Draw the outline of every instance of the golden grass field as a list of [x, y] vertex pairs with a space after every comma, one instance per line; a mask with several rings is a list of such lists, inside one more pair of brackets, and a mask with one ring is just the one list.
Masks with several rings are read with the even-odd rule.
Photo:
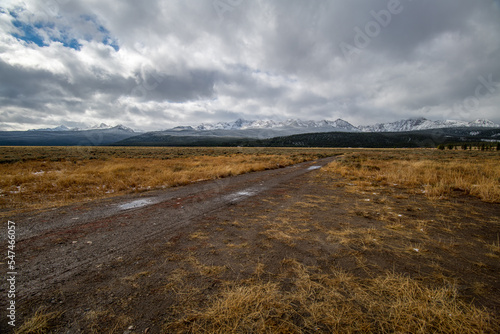
[[[216, 254], [229, 252], [232, 256], [250, 261], [255, 269], [249, 276], [233, 281], [225, 281], [218, 294], [200, 307], [200, 291], [185, 281], [193, 273], [188, 270], [179, 270], [169, 276], [168, 291], [174, 289], [179, 297], [190, 296], [187, 303], [179, 302], [165, 326], [165, 332], [192, 333], [496, 333], [500, 324], [498, 314], [474, 303], [472, 295], [487, 299], [495, 284], [494, 276], [499, 274], [500, 244], [498, 233], [486, 236], [469, 232], [489, 225], [492, 231], [499, 231], [500, 217], [480, 215], [480, 210], [454, 203], [455, 197], [476, 197], [485, 202], [485, 208], [500, 202], [500, 177], [499, 156], [497, 152], [477, 154], [468, 152], [427, 150], [346, 150], [343, 158], [322, 169], [313, 184], [333, 189], [331, 193], [307, 194], [297, 201], [293, 196], [283, 195], [294, 204], [284, 210], [268, 211], [256, 218], [245, 217], [218, 227], [218, 231], [228, 231], [228, 225], [246, 234], [250, 230], [262, 228], [258, 235], [265, 240], [256, 245], [249, 244], [244, 237], [232, 238], [223, 245], [218, 244], [207, 226], [190, 235], [190, 239], [206, 245], [206, 250]], [[335, 255], [322, 266], [304, 264], [325, 256], [321, 250], [327, 244], [338, 248]], [[221, 277], [231, 266], [212, 265], [215, 273], [209, 275], [197, 259], [196, 271], [202, 276]], [[263, 261], [280, 248], [285, 257], [279, 264]], [[284, 199], [263, 199], [271, 205]], [[348, 196], [339, 195], [336, 190], [350, 192]], [[189, 259], [175, 258], [181, 261], [194, 262], [191, 254]], [[413, 212], [420, 212], [422, 217], [412, 218]], [[255, 247], [262, 248], [264, 252], [254, 252]], [[456, 270], [469, 267], [462, 274]], [[466, 299], [463, 290], [471, 291]], [[436, 213], [428, 212], [431, 207]]]
[[369, 186], [373, 184], [390, 185], [398, 185], [413, 189], [416, 193], [421, 192], [430, 198], [443, 198], [455, 192], [459, 192], [477, 197], [486, 202], [500, 203], [500, 157], [499, 152], [484, 152], [450, 151], [442, 152], [434, 150], [370, 150], [348, 153], [341, 161], [332, 163], [329, 167], [330, 171], [337, 173], [350, 180], [359, 186]]
[[316, 273], [293, 259], [285, 259], [282, 264], [286, 269], [284, 275], [293, 278], [293, 290], [288, 292], [281, 290], [279, 282], [262, 281], [257, 279], [225, 288], [217, 299], [200, 312], [192, 310], [188, 316], [172, 322], [164, 328], [166, 332], [215, 333], [307, 333], [311, 332], [334, 333], [454, 333], [480, 332], [489, 328], [489, 314], [459, 299], [455, 288], [451, 285], [438, 288], [428, 287], [408, 277], [392, 273], [388, 273], [374, 278], [362, 280], [340, 269], [334, 270], [330, 274]]
[[[92, 155], [79, 158], [73, 148], [49, 148], [57, 150], [42, 157], [2, 163], [2, 195], [20, 188], [27, 192], [2, 197], [2, 205], [28, 209], [185, 184], [202, 179], [217, 178], [287, 165], [321, 156], [343, 154], [340, 159], [331, 163], [300, 184], [290, 184], [280, 191], [259, 198], [258, 203], [229, 208], [209, 221], [197, 223], [173, 239], [154, 249], [154, 259], [145, 259], [139, 270], [100, 286], [94, 298], [104, 300], [112, 290], [117, 301], [109, 306], [98, 305], [86, 314], [82, 324], [92, 333], [121, 333], [137, 323], [135, 316], [142, 310], [131, 308], [152, 297], [160, 310], [161, 330], [167, 333], [497, 333], [500, 325], [498, 284], [500, 252], [500, 219], [497, 214], [500, 201], [500, 154], [495, 152], [424, 149], [335, 149], [330, 150], [262, 149], [146, 149], [100, 148]], [[48, 333], [64, 321], [64, 310], [41, 306], [15, 333]], [[119, 293], [123, 291], [134, 291], [137, 297]]]
[[142, 148], [86, 147], [0, 147], [0, 212], [11, 214], [12, 210], [41, 209], [84, 201], [120, 195], [133, 192], [140, 192], [184, 185], [195, 182], [220, 178], [281, 167], [335, 154], [336, 150], [320, 149], [268, 149], [246, 148]]

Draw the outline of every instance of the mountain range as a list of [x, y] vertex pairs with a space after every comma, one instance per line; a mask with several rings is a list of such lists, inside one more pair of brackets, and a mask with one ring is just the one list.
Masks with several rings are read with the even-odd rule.
[[[379, 134], [402, 133], [394, 137], [397, 142], [404, 133], [421, 132], [436, 138], [436, 130], [447, 134], [450, 140], [454, 138], [459, 141], [463, 138], [473, 136], [479, 141], [484, 140], [497, 141], [500, 130], [500, 126], [488, 120], [480, 119], [470, 122], [452, 120], [440, 121], [434, 121], [423, 118], [412, 118], [389, 123], [383, 123], [366, 126], [355, 126], [341, 119], [333, 121], [327, 120], [316, 121], [295, 119], [291, 119], [284, 121], [262, 120], [249, 120], [239, 119], [233, 122], [205, 123], [195, 126], [180, 126], [167, 130], [147, 132], [137, 132], [130, 128], [122, 125], [111, 126], [103, 123], [86, 128], [70, 128], [63, 125], [53, 128], [36, 129], [25, 131], [0, 131], [0, 145], [144, 145], [208, 145], [239, 145], [243, 142], [255, 144], [259, 141], [263, 141], [273, 138], [282, 138], [295, 135], [309, 135], [325, 133], [337, 133], [335, 137], [337, 142], [340, 137], [350, 138], [349, 142], [355, 143], [355, 138], [367, 137], [363, 134]], [[448, 129], [445, 133], [439, 129]], [[444, 137], [438, 141], [445, 141]], [[372, 136], [368, 138], [380, 138]]]
[[70, 128], [64, 125], [62, 125], [52, 128], [31, 129], [27, 131], [51, 131], [49, 132], [56, 131], [79, 131], [100, 130], [114, 130], [130, 132], [135, 132], [134, 130], [128, 127], [121, 125], [111, 126], [104, 123], [101, 123], [101, 124], [88, 127], [84, 128], [80, 128], [74, 127], [75, 128]]
[[496, 128], [500, 126], [488, 120], [480, 119], [470, 122], [454, 120], [438, 121], [434, 121], [423, 118], [415, 118], [413, 119], [407, 119], [389, 123], [378, 123], [374, 125], [362, 126], [355, 126], [348, 122], [341, 119], [333, 121], [326, 120], [316, 121], [305, 121], [298, 119], [291, 119], [281, 122], [270, 120], [250, 120], [239, 119], [231, 123], [227, 122], [211, 123], [204, 123], [194, 127], [190, 126], [180, 126], [164, 131], [202, 131], [225, 130], [271, 129], [279, 130], [292, 129], [301, 129], [310, 132], [307, 130], [323, 130], [345, 132], [396, 132], [435, 129], [439, 128], [462, 127], [489, 127]]
[[112, 145], [137, 146], [299, 146], [348, 147], [434, 147], [439, 144], [450, 142], [467, 142], [494, 141], [499, 140], [500, 126], [488, 120], [477, 120], [472, 122], [452, 121], [431, 121], [424, 118], [409, 119], [391, 123], [377, 124], [370, 126], [357, 127], [341, 119], [334, 121], [305, 121], [293, 119], [282, 122], [272, 121], [251, 121], [240, 119], [233, 122], [221, 122], [213, 124], [201, 124], [197, 126], [182, 126], [167, 130], [150, 132], [145, 133], [125, 139]]
[[[478, 127], [499, 128], [500, 126], [489, 120], [479, 119], [469, 122], [456, 120], [434, 121], [423, 118], [412, 118], [389, 123], [378, 123], [374, 125], [362, 126], [355, 126], [345, 120], [339, 119], [334, 121], [326, 120], [317, 121], [296, 119], [290, 119], [285, 121], [263, 120], [250, 120], [238, 119], [233, 122], [203, 123], [196, 126], [180, 126], [161, 131], [164, 132], [210, 131], [223, 130], [287, 130], [291, 130], [298, 133], [314, 131], [317, 132], [335, 131], [340, 132], [395, 132], [425, 130], [442, 128], [463, 127]], [[72, 128], [62, 125], [53, 128], [33, 129], [27, 131], [77, 131], [100, 130], [120, 130], [130, 132], [136, 132], [132, 129], [122, 125], [112, 126], [102, 123], [100, 124], [85, 128]]]
[[489, 120], [480, 119], [470, 122], [454, 120], [437, 121], [433, 121], [423, 118], [416, 118], [414, 119], [408, 119], [390, 123], [383, 123], [367, 126], [359, 126], [358, 129], [364, 132], [391, 132], [412, 131], [445, 128], [454, 128], [459, 127], [464, 128], [468, 127], [473, 128], [499, 128], [500, 126]]
[[0, 131], [0, 145], [5, 146], [91, 146], [108, 145], [120, 141], [139, 134], [131, 129], [121, 125], [115, 126], [109, 126], [102, 124], [98, 126], [85, 129], [69, 128], [63, 125], [55, 128], [29, 130], [27, 131]]
[[208, 136], [225, 137], [262, 138], [269, 138], [299, 134], [330, 132], [397, 132], [414, 131], [447, 128], [500, 128], [500, 125], [494, 123], [488, 120], [480, 119], [470, 122], [453, 120], [439, 121], [434, 121], [423, 118], [416, 118], [412, 119], [407, 119], [389, 123], [382, 123], [366, 126], [355, 126], [345, 120], [339, 119], [332, 121], [327, 120], [315, 121], [305, 121], [298, 119], [290, 119], [285, 121], [261, 120], [256, 120], [252, 121], [241, 119], [232, 122], [204, 123], [197, 126], [181, 126], [161, 131], [154, 132], [155, 135], [184, 136]]
[[295, 128], [310, 129], [333, 128], [339, 131], [347, 131], [352, 132], [359, 131], [357, 128], [348, 122], [341, 119], [338, 119], [334, 121], [325, 120], [317, 121], [305, 121], [298, 119], [291, 119], [281, 122], [270, 120], [255, 120], [251, 121], [242, 119], [239, 119], [231, 123], [225, 122], [221, 122], [213, 124], [208, 124], [204, 123], [195, 127], [178, 127], [173, 129], [205, 131], [218, 130], [235, 130], [258, 129], [276, 129]]

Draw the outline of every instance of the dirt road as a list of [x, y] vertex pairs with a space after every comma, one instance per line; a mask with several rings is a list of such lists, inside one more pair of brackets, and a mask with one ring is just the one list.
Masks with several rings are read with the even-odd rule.
[[[116, 259], [133, 259], [134, 252], [154, 241], [163, 240], [167, 241], [175, 234], [176, 230], [218, 210], [225, 210], [236, 203], [260, 195], [282, 183], [290, 182], [325, 165], [335, 159], [331, 157], [274, 170], [247, 174], [213, 181], [202, 181], [188, 186], [127, 196], [55, 209], [35, 214], [25, 214], [9, 219], [16, 223], [17, 235], [16, 251], [19, 276], [17, 283], [17, 304], [28, 303], [50, 289], [69, 284], [83, 274], [95, 269], [109, 266], [111, 262], [116, 266]], [[2, 244], [6, 243], [6, 235], [2, 234]]]

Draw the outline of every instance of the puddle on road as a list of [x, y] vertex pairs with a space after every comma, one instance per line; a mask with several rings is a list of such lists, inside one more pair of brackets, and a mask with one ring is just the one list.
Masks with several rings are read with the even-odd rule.
[[320, 166], [311, 166], [306, 170], [314, 170], [319, 169], [322, 167]]
[[240, 191], [242, 192], [237, 192], [236, 195], [241, 196], [250, 196], [254, 193], [253, 192], [245, 191]]
[[237, 201], [243, 198], [255, 195], [258, 192], [255, 190], [243, 190], [245, 191], [240, 191], [229, 195], [224, 197], [224, 200], [233, 202], [236, 201]]
[[131, 202], [119, 205], [119, 209], [121, 210], [125, 210], [130, 209], [141, 207], [151, 204], [153, 204], [153, 201], [150, 199], [138, 199], [140, 200], [135, 200]]

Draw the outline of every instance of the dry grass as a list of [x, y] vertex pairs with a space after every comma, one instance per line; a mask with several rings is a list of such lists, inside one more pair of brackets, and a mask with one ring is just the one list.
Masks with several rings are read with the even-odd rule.
[[457, 191], [477, 197], [486, 202], [500, 203], [500, 173], [499, 156], [497, 152], [460, 152], [456, 151], [446, 152], [435, 150], [387, 150], [383, 151], [362, 151], [346, 155], [344, 159], [331, 163], [324, 171], [338, 173], [347, 178], [353, 184], [369, 192], [376, 185], [402, 186], [413, 189], [417, 193], [423, 193], [430, 198], [443, 198]]
[[500, 253], [500, 234], [497, 234], [497, 241], [490, 244], [488, 246], [492, 252], [499, 253]]
[[[428, 286], [410, 278], [392, 273], [370, 279], [357, 278], [339, 269], [333, 269], [329, 275], [304, 266], [294, 259], [287, 259], [282, 262], [281, 282], [265, 282], [258, 279], [230, 284], [204, 307], [190, 308], [186, 309], [182, 318], [167, 323], [164, 328], [166, 332], [216, 333], [308, 333], [312, 332], [345, 333], [366, 332], [389, 333], [399, 332], [403, 333], [478, 333], [491, 330], [490, 315], [484, 311], [460, 300], [455, 287], [446, 283], [439, 286]], [[285, 288], [283, 281], [292, 282]]]
[[205, 232], [200, 231], [196, 231], [190, 235], [190, 239], [193, 240], [207, 240], [209, 237], [209, 235]]
[[337, 243], [344, 246], [348, 248], [353, 248], [362, 250], [366, 250], [372, 248], [380, 246], [381, 240], [384, 236], [380, 229], [370, 228], [359, 228], [355, 229], [347, 228], [340, 231], [335, 230], [331, 230], [327, 231], [327, 241], [331, 243]]
[[259, 234], [266, 236], [270, 240], [275, 240], [287, 245], [291, 247], [295, 247], [297, 241], [304, 240], [307, 234], [311, 230], [308, 228], [304, 228], [304, 224], [299, 222], [293, 221], [286, 217], [278, 217], [271, 221], [267, 221], [263, 223], [265, 230]]
[[47, 333], [50, 329], [54, 329], [52, 323], [62, 315], [62, 312], [50, 312], [45, 308], [39, 308], [32, 317], [23, 322], [21, 326], [15, 330], [15, 334], [42, 334]]
[[[417, 261], [425, 268], [426, 264], [439, 260], [440, 255], [461, 252], [466, 245], [463, 239], [450, 236], [462, 226], [454, 220], [464, 217], [462, 213], [449, 213], [457, 208], [439, 204], [447, 215], [441, 213], [430, 220], [425, 215], [413, 218], [421, 213], [419, 203], [412, 194], [421, 192], [425, 181], [432, 187], [431, 173], [437, 173], [436, 193], [427, 195], [431, 198], [450, 196], [455, 191], [454, 184], [447, 184], [461, 171], [464, 188], [468, 182], [477, 182], [477, 173], [491, 182], [497, 177], [493, 155], [470, 161], [464, 168], [462, 161], [468, 161], [467, 155], [440, 155], [433, 150], [358, 151], [340, 163], [332, 163], [324, 175], [341, 172], [345, 168], [343, 176], [348, 179], [346, 187], [355, 188], [354, 204], [346, 209], [345, 222], [331, 226], [328, 222], [314, 222], [313, 215], [323, 210], [329, 210], [344, 201], [336, 197], [307, 195], [283, 209], [282, 214], [261, 217], [258, 234], [265, 238], [269, 254], [285, 245], [288, 252], [315, 254], [314, 247], [320, 245], [326, 250], [336, 247], [339, 264], [350, 269], [304, 266], [302, 260], [291, 258], [284, 260], [279, 274], [270, 274], [262, 263], [258, 263], [252, 278], [226, 281], [223, 287], [201, 303], [179, 306], [175, 317], [169, 318], [164, 327], [165, 332], [192, 333], [356, 333], [365, 332], [388, 333], [494, 333], [497, 324], [493, 314], [474, 303], [471, 298], [458, 291], [449, 274], [443, 274], [441, 264], [420, 274], [408, 274], [406, 269], [392, 269], [377, 260], [382, 254], [389, 264]], [[490, 283], [477, 282], [469, 286], [476, 295], [487, 296]], [[483, 242], [484, 248], [492, 259], [498, 252], [498, 242]], [[487, 262], [462, 260], [480, 270], [492, 270]], [[394, 186], [408, 189], [408, 195], [381, 192]], [[434, 235], [439, 228], [448, 236], [443, 239]], [[481, 197], [472, 191], [460, 190], [465, 193]], [[495, 201], [491, 194], [483, 201]], [[318, 250], [318, 259], [325, 254]]]
[[[122, 315], [116, 315], [111, 308], [104, 310], [93, 310], [86, 313], [85, 317], [89, 324], [90, 333], [97, 334], [105, 332], [110, 334], [114, 334], [123, 333], [123, 329], [127, 327], [131, 323], [132, 319], [129, 317]], [[105, 330], [101, 325], [103, 323], [108, 323], [109, 327]]]
[[123, 278], [123, 280], [133, 282], [131, 281], [135, 281], [142, 277], [146, 277], [152, 274], [148, 271], [143, 271]]
[[203, 276], [218, 276], [229, 268], [227, 266], [207, 265], [201, 262], [192, 254], [190, 254], [185, 260], [185, 262], [189, 264], [194, 270], [197, 273]]
[[250, 172], [276, 168], [334, 154], [333, 150], [247, 149], [239, 148], [219, 149], [185, 148], [144, 148], [144, 152], [137, 148], [88, 148], [89, 152], [81, 148], [40, 148], [4, 147], [0, 149], [0, 188], [0, 208], [4, 211], [37, 209], [114, 196], [126, 193], [144, 191], [184, 185], [198, 181], [221, 178]]

